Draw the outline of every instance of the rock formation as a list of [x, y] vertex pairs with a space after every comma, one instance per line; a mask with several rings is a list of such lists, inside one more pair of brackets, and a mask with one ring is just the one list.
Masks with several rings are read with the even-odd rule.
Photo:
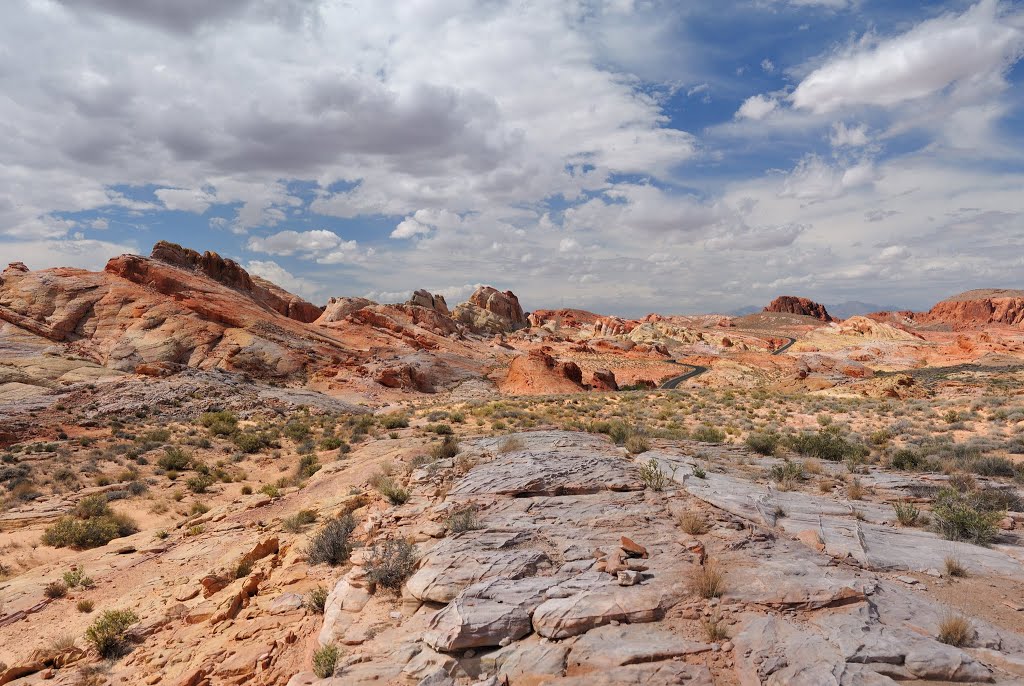
[[416, 290], [410, 299], [406, 304], [418, 306], [433, 310], [439, 314], [446, 316], [451, 316], [445, 300], [442, 295], [435, 295], [423, 289]]
[[1024, 290], [993, 289], [967, 291], [938, 303], [927, 312], [915, 316], [915, 321], [923, 323], [947, 323], [955, 329], [974, 328], [990, 324], [1004, 324], [1014, 326], [1024, 325]]
[[465, 324], [475, 332], [492, 334], [509, 332], [528, 327], [529, 321], [523, 311], [515, 294], [510, 291], [501, 292], [489, 286], [484, 286], [477, 289], [467, 302], [462, 303], [455, 308], [454, 317]]
[[365, 307], [375, 306], [377, 303], [369, 299], [358, 297], [332, 297], [329, 300], [323, 312], [316, 321], [317, 324], [324, 324], [341, 321], [353, 313]]
[[582, 382], [582, 370], [573, 362], [559, 362], [549, 353], [549, 349], [530, 350], [527, 354], [515, 358], [510, 365], [504, 380], [500, 385], [502, 392], [525, 395], [562, 393], [575, 393], [584, 389]]
[[786, 313], [813, 317], [825, 322], [830, 322], [834, 320], [828, 313], [825, 307], [820, 304], [805, 298], [793, 296], [780, 296], [771, 302], [768, 306], [764, 308], [764, 312]]

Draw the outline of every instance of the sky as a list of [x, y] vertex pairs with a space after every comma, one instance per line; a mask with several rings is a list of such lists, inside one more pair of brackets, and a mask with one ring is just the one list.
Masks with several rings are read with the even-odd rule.
[[619, 315], [728, 311], [790, 293], [829, 303], [852, 301], [921, 309], [967, 288], [1024, 287], [1024, 2], [847, 0], [365, 0], [5, 0], [0, 11], [0, 262], [101, 269], [108, 258], [126, 252], [146, 254], [158, 239], [230, 256], [251, 271], [322, 305], [330, 296], [362, 296], [393, 303], [422, 287], [460, 303], [481, 283], [516, 292], [525, 308], [578, 307]]

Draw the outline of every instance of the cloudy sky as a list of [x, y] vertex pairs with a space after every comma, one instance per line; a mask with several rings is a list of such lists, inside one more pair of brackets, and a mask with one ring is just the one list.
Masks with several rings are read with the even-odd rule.
[[851, 300], [919, 308], [965, 288], [1024, 286], [1024, 2], [845, 0], [218, 0], [5, 0], [0, 11], [0, 256], [39, 268], [66, 264], [99, 269], [113, 254], [147, 251], [160, 238], [233, 257], [252, 271], [320, 303], [332, 295], [364, 295], [391, 302], [422, 286], [458, 302], [479, 282], [517, 291], [526, 308], [573, 306], [618, 313], [725, 311], [788, 293], [833, 303]]

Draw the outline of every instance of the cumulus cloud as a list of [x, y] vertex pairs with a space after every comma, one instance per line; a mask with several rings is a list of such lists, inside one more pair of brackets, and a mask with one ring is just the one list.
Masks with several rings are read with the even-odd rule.
[[276, 262], [271, 260], [264, 261], [252, 260], [245, 263], [246, 270], [255, 275], [263, 278], [291, 292], [311, 300], [321, 295], [322, 287], [309, 279], [295, 276]]
[[848, 126], [844, 122], [839, 122], [833, 125], [830, 138], [831, 145], [836, 148], [845, 147], [862, 147], [868, 144], [869, 140], [866, 125]]
[[[297, 253], [316, 254], [322, 253], [340, 245], [344, 242], [336, 233], [326, 230], [315, 230], [300, 232], [286, 230], [264, 237], [251, 236], [247, 244], [248, 250], [282, 256], [293, 255]], [[356, 242], [350, 241], [353, 246]]]
[[738, 119], [762, 120], [778, 108], [778, 101], [768, 96], [760, 95], [756, 95], [750, 97], [742, 103], [735, 116]]
[[934, 94], [952, 85], [969, 88], [985, 81], [1002, 81], [1002, 74], [1021, 57], [1024, 46], [1024, 29], [1007, 21], [996, 0], [984, 0], [960, 15], [948, 14], [922, 23], [903, 34], [886, 39], [872, 40], [870, 36], [844, 53], [838, 55], [807, 75], [791, 94], [791, 101], [795, 107], [818, 113], [834, 112], [843, 108], [864, 105], [887, 107]]

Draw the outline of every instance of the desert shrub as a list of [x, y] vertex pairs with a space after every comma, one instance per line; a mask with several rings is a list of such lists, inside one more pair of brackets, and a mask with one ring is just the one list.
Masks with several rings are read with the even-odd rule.
[[327, 679], [334, 675], [340, 652], [336, 645], [330, 644], [319, 648], [314, 652], [312, 660], [313, 664], [313, 671], [316, 676], [321, 679]]
[[650, 444], [645, 436], [638, 434], [632, 434], [625, 440], [625, 447], [628, 452], [633, 455], [641, 454], [650, 450]]
[[447, 424], [431, 424], [426, 426], [426, 430], [434, 433], [438, 435], [451, 435], [454, 433], [452, 427]]
[[158, 466], [166, 471], [174, 471], [179, 472], [187, 469], [191, 462], [191, 455], [179, 447], [169, 446], [165, 450], [164, 454], [159, 457], [157, 461]]
[[265, 433], [250, 431], [240, 431], [233, 434], [231, 439], [233, 444], [243, 453], [252, 454], [259, 452], [271, 444], [269, 437]]
[[692, 466], [692, 472], [694, 477], [702, 479], [706, 479], [707, 475], [705, 470], [699, 465]]
[[76, 604], [76, 609], [80, 612], [86, 614], [91, 613], [94, 608], [94, 601], [87, 599], [80, 599]]
[[365, 568], [366, 577], [371, 582], [386, 588], [394, 590], [399, 589], [407, 577], [411, 575], [416, 566], [417, 558], [415, 546], [407, 541], [400, 539], [390, 539], [381, 544], [377, 544], [372, 547]]
[[449, 534], [455, 534], [467, 531], [476, 530], [482, 528], [482, 526], [477, 515], [476, 508], [471, 506], [455, 510], [445, 519], [445, 525]]
[[370, 478], [371, 485], [394, 505], [401, 505], [408, 501], [411, 496], [409, 491], [400, 486], [392, 476], [379, 473]]
[[306, 596], [305, 601], [306, 608], [317, 614], [323, 614], [325, 610], [327, 598], [329, 593], [327, 588], [321, 585], [309, 591]]
[[498, 446], [496, 451], [500, 454], [519, 451], [524, 449], [526, 444], [520, 437], [514, 436], [504, 439]]
[[236, 430], [238, 422], [237, 418], [233, 413], [225, 411], [205, 412], [199, 418], [200, 423], [209, 430], [211, 434], [224, 436], [232, 434]]
[[138, 616], [130, 610], [107, 610], [86, 630], [85, 635], [88, 642], [92, 644], [100, 655], [105, 658], [117, 657], [124, 653], [127, 646], [129, 628], [138, 621]]
[[729, 636], [727, 629], [719, 613], [715, 613], [702, 619], [701, 623], [706, 639], [711, 642], [717, 642], [727, 640]]
[[143, 481], [137, 480], [129, 481], [127, 488], [129, 495], [137, 497], [145, 493], [148, 489], [148, 485]]
[[985, 545], [995, 540], [999, 530], [997, 524], [1005, 515], [1005, 511], [988, 509], [989, 504], [978, 491], [960, 491], [948, 487], [940, 490], [933, 505], [933, 517], [936, 530], [946, 539], [960, 541], [967, 541], [981, 545]]
[[398, 413], [382, 415], [379, 419], [379, 423], [384, 429], [391, 430], [402, 428], [407, 428], [409, 425], [409, 420], [406, 415]]
[[725, 574], [715, 560], [708, 560], [705, 564], [695, 569], [691, 579], [691, 584], [693, 592], [700, 597], [707, 599], [719, 597], [725, 592]]
[[308, 554], [310, 564], [326, 564], [332, 566], [336, 566], [347, 562], [352, 552], [351, 536], [357, 526], [351, 513], [329, 520], [310, 540]]
[[288, 438], [298, 443], [307, 439], [311, 432], [310, 426], [304, 422], [294, 419], [287, 421], [283, 429], [283, 434]]
[[940, 642], [957, 647], [962, 647], [967, 645], [973, 636], [974, 632], [973, 626], [969, 620], [962, 616], [956, 615], [951, 615], [941, 619], [937, 637]]
[[251, 495], [253, 492], [253, 488], [249, 485], [247, 484], [242, 486], [241, 491], [240, 491], [242, 495]]
[[93, 579], [85, 574], [81, 568], [75, 567], [68, 571], [64, 572], [62, 578], [67, 587], [72, 588], [78, 587], [87, 588], [91, 588], [95, 583]]
[[335, 450], [339, 448], [344, 441], [340, 438], [332, 436], [331, 437], [327, 437], [321, 440], [319, 444], [319, 449], [324, 450]]
[[692, 431], [692, 438], [697, 441], [709, 443], [722, 443], [725, 439], [725, 432], [710, 426], [702, 425]]
[[190, 491], [197, 494], [202, 494], [207, 492], [210, 486], [212, 486], [215, 480], [212, 476], [204, 474], [198, 474], [187, 479], [186, 484]]
[[282, 520], [282, 525], [285, 530], [292, 533], [296, 533], [302, 531], [304, 527], [316, 521], [317, 515], [314, 510], [304, 509], [293, 515]]
[[66, 596], [68, 589], [67, 585], [62, 581], [52, 581], [44, 587], [44, 596], [51, 599], [58, 599]]
[[104, 545], [113, 539], [137, 533], [138, 528], [134, 521], [126, 515], [109, 511], [107, 514], [83, 519], [70, 516], [62, 517], [44, 531], [41, 539], [43, 544], [55, 547], [67, 547], [79, 549], [95, 548]]
[[74, 511], [76, 517], [84, 519], [109, 515], [111, 511], [105, 494], [96, 494], [82, 498], [77, 504]]
[[900, 500], [893, 504], [894, 509], [897, 519], [902, 526], [914, 526], [917, 522], [920, 516], [920, 509], [911, 503]]
[[618, 445], [624, 445], [631, 432], [625, 423], [620, 421], [609, 422], [608, 436]]
[[1005, 457], [987, 455], [976, 458], [971, 462], [970, 467], [971, 471], [978, 475], [992, 477], [1014, 477], [1017, 473], [1017, 469], [1014, 463]]
[[322, 468], [318, 458], [314, 455], [304, 455], [300, 460], [296, 469], [296, 474], [299, 479], [305, 479], [310, 477]]
[[835, 426], [827, 426], [815, 433], [803, 432], [789, 438], [788, 442], [791, 449], [800, 454], [834, 462], [838, 462], [851, 458], [865, 455], [867, 451], [863, 446], [848, 441]]
[[907, 449], [902, 449], [895, 452], [890, 459], [890, 465], [893, 469], [897, 469], [911, 471], [922, 469], [927, 465], [927, 459], [915, 450]]
[[791, 485], [796, 482], [805, 479], [804, 466], [802, 462], [797, 462], [786, 460], [781, 464], [773, 465], [767, 470], [768, 478], [781, 484]]
[[272, 484], [265, 484], [259, 489], [261, 493], [273, 498], [276, 498], [280, 496], [280, 489], [276, 485]]
[[663, 472], [657, 459], [652, 458], [640, 467], [639, 472], [639, 476], [646, 486], [652, 490], [657, 491], [663, 490], [670, 482], [668, 475]]
[[769, 456], [775, 454], [780, 442], [780, 438], [778, 434], [773, 432], [767, 433], [753, 433], [749, 435], [746, 440], [747, 447], [759, 454]]
[[445, 436], [442, 442], [432, 445], [430, 451], [431, 458], [435, 459], [449, 459], [455, 457], [459, 451], [459, 440], [453, 436]]
[[863, 485], [859, 478], [853, 478], [847, 485], [846, 490], [848, 498], [852, 500], [861, 500], [866, 493], [866, 489]]

